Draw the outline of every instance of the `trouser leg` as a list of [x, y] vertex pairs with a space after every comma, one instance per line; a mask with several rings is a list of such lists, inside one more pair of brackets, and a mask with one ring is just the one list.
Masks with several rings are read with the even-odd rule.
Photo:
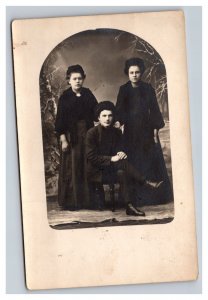
[[120, 184], [120, 188], [122, 196], [126, 204], [130, 203], [131, 202], [130, 195], [130, 183], [127, 177], [126, 171], [120, 169], [116, 171], [119, 184]]
[[126, 160], [121, 160], [115, 163], [114, 164], [114, 168], [117, 170], [124, 170], [126, 174], [127, 178], [128, 178], [137, 182], [141, 184], [141, 185], [145, 183], [145, 177], [139, 173], [139, 171], [132, 165]]
[[[126, 206], [126, 213], [127, 215], [140, 216], [145, 216], [145, 213], [142, 211], [138, 210], [138, 208], [136, 208], [136, 203], [135, 198], [132, 197], [132, 192], [134, 185], [134, 183], [132, 183], [132, 179], [129, 179], [128, 176], [131, 173], [129, 173], [125, 170], [120, 169], [118, 170], [117, 171], [117, 175], [122, 191], [123, 196], [127, 205]], [[132, 168], [133, 173], [136, 177], [135, 178], [141, 183], [145, 181], [140, 175], [139, 173], [134, 173], [134, 171]], [[125, 163], [125, 167], [129, 165]], [[129, 170], [128, 167], [127, 170]], [[131, 177], [134, 178], [134, 176]]]

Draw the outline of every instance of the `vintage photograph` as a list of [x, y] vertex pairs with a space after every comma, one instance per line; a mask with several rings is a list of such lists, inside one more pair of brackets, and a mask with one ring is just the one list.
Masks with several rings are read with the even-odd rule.
[[152, 12], [26, 19], [12, 21], [12, 38], [14, 69], [21, 193], [22, 222], [23, 226], [26, 286], [32, 290], [45, 289], [151, 283], [195, 280], [198, 275], [194, 193], [188, 88], [185, 19], [183, 11]]
[[102, 28], [94, 30], [86, 30], [70, 36], [57, 45], [47, 56], [41, 68], [39, 77], [41, 117], [45, 173], [45, 180], [48, 224], [55, 229], [68, 229], [110, 226], [156, 224], [165, 224], [171, 222], [174, 217], [174, 202], [172, 178], [170, 131], [167, 78], [166, 67], [160, 54], [145, 40], [129, 32], [116, 29], [109, 29]]

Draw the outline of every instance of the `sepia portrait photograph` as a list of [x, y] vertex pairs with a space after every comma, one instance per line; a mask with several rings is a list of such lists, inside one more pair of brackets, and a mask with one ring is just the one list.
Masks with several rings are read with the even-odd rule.
[[28, 19], [17, 19], [12, 22], [12, 38], [19, 159], [26, 284], [30, 290], [165, 282], [197, 280], [198, 272], [191, 143], [186, 50], [185, 19], [183, 10], [170, 11], [97, 15]]
[[47, 56], [40, 71], [40, 95], [47, 203], [48, 219], [50, 225], [56, 229], [83, 228], [83, 227], [165, 223], [170, 222], [174, 216], [174, 205], [173, 198], [170, 137], [169, 128], [170, 124], [169, 119], [167, 75], [165, 65], [159, 53], [148, 42], [133, 34], [121, 30], [100, 28], [101, 29], [83, 31], [69, 37], [56, 46]]

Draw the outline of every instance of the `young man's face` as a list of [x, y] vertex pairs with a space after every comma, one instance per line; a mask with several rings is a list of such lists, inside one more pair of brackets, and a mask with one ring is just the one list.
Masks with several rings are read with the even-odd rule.
[[106, 128], [111, 126], [113, 122], [113, 116], [112, 111], [108, 110], [105, 110], [101, 111], [101, 112], [98, 118], [98, 119], [101, 125], [102, 126]]

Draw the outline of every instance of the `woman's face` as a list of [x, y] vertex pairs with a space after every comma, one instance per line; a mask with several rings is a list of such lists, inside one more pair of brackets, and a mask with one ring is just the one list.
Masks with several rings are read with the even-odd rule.
[[84, 80], [84, 79], [80, 73], [71, 73], [70, 77], [68, 81], [69, 85], [70, 84], [72, 88], [72, 90], [77, 91], [79, 91], [81, 88], [83, 84]]
[[137, 84], [141, 77], [141, 72], [139, 66], [131, 66], [129, 69], [128, 73], [129, 79], [130, 80], [132, 84]]

